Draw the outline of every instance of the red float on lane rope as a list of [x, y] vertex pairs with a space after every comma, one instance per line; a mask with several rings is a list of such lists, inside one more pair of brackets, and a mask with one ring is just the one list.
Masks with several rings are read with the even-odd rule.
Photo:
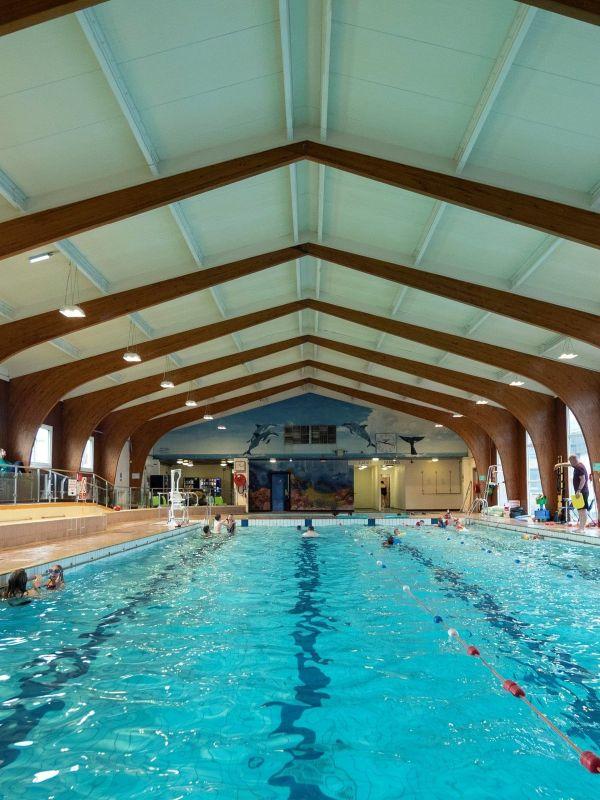
[[503, 684], [503, 688], [517, 698], [521, 697], [525, 697], [525, 692], [519, 684], [509, 679], [506, 679]]

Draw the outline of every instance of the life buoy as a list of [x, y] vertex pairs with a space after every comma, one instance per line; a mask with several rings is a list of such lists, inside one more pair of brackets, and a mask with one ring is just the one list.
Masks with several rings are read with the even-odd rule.
[[239, 473], [234, 473], [233, 477], [233, 481], [238, 493], [244, 495], [246, 491], [246, 483], [247, 485], [246, 476], [244, 473], [238, 472]]

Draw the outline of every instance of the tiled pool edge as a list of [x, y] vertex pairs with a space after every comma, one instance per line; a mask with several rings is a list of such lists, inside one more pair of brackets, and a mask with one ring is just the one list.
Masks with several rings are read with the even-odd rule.
[[[149, 534], [143, 537], [126, 540], [99, 548], [85, 551], [60, 558], [60, 563], [65, 571], [75, 567], [94, 562], [98, 560], [159, 542], [197, 530], [204, 523], [200, 522]], [[55, 559], [45, 563], [30, 564], [23, 567], [30, 577], [36, 574], [42, 574], [58, 561]], [[0, 588], [7, 584], [10, 572], [0, 573]]]
[[522, 535], [534, 535], [538, 536], [543, 540], [549, 540], [566, 541], [595, 546], [600, 546], [600, 536], [596, 536], [585, 534], [579, 534], [566, 530], [555, 530], [543, 526], [529, 525], [512, 525], [504, 520], [495, 521], [488, 519], [479, 519], [473, 520], [476, 524], [497, 529], [505, 530]]

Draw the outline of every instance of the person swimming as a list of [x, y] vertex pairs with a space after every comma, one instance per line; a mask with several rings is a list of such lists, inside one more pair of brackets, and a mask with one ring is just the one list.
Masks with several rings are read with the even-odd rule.
[[441, 517], [439, 517], [437, 522], [437, 526], [442, 529], [446, 529], [447, 525], [447, 523], [445, 519]]
[[211, 530], [209, 525], [204, 525], [202, 531], [204, 535], [209, 535], [211, 534]]
[[303, 534], [302, 532], [302, 537], [309, 538], [316, 537], [320, 536], [319, 535], [316, 531], [312, 525], [309, 525], [307, 529]]
[[229, 514], [226, 518], [225, 523], [227, 530], [229, 534], [233, 534], [235, 531], [236, 526], [236, 522], [233, 516], [234, 515]]
[[49, 571], [49, 577], [45, 588], [50, 591], [58, 590], [65, 587], [64, 572], [62, 566], [59, 564], [55, 564]]
[[29, 581], [25, 569], [16, 569], [10, 576], [6, 588], [2, 591], [1, 598], [7, 601], [11, 605], [20, 605], [30, 603], [33, 598], [41, 596], [39, 590], [41, 582], [40, 576], [36, 575], [32, 580], [32, 588], [27, 589], [27, 584]]
[[382, 546], [385, 547], [390, 547], [394, 545], [395, 541], [393, 534], [389, 534], [386, 539], [382, 542]]
[[221, 514], [217, 513], [214, 518], [213, 533], [218, 534], [222, 533], [222, 527], [226, 524], [221, 518]]

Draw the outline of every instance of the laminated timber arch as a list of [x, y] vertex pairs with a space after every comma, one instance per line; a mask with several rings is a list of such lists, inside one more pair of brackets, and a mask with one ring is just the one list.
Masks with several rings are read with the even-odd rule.
[[[357, 390], [351, 393], [342, 387], [315, 379], [302, 378], [300, 380], [226, 400], [212, 405], [212, 413], [224, 413], [244, 405], [304, 386], [316, 386], [364, 400], [371, 403], [424, 419], [444, 424], [464, 440], [473, 455], [478, 471], [485, 470], [495, 457], [495, 448], [489, 436], [475, 423], [469, 420], [448, 418], [443, 412], [410, 403], [382, 397]], [[147, 457], [155, 443], [172, 429], [200, 420], [203, 414], [203, 410], [193, 409], [146, 421], [135, 430], [131, 438], [131, 473], [142, 475]], [[136, 479], [132, 484], [139, 485], [140, 479]]]

